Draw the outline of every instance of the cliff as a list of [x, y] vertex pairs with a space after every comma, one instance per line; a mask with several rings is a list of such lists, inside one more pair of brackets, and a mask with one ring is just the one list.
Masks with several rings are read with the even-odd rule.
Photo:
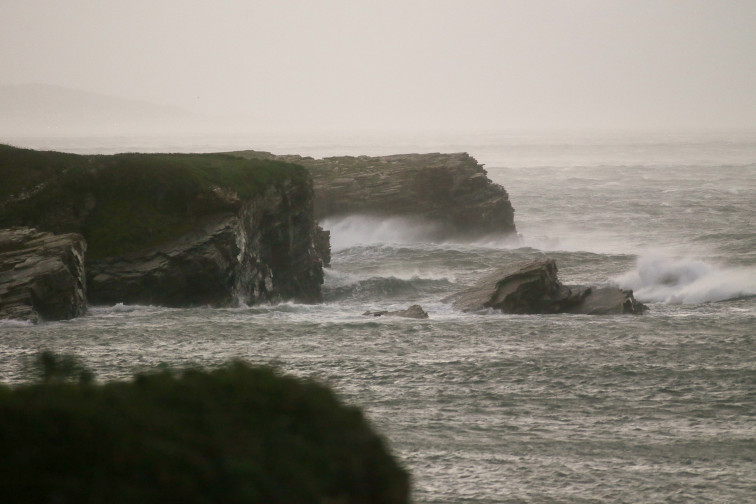
[[316, 219], [323, 219], [328, 217], [360, 214], [365, 215], [412, 217], [423, 219], [434, 225], [436, 239], [472, 239], [493, 235], [515, 234], [514, 211], [505, 188], [488, 179], [485, 169], [473, 158], [466, 153], [444, 154], [410, 154], [375, 157], [362, 156], [356, 157], [345, 156], [320, 159], [290, 155], [278, 156], [265, 152], [243, 151], [232, 154], [249, 159], [277, 159], [302, 165], [308, 169], [314, 181]]
[[318, 302], [323, 278], [323, 259], [328, 238], [316, 225], [313, 212], [313, 187], [306, 169], [289, 163], [269, 160], [247, 160], [219, 154], [122, 154], [110, 156], [87, 156], [26, 150], [0, 145], [0, 178], [5, 182], [0, 189], [0, 228], [23, 225], [58, 233], [80, 233], [87, 242], [87, 288], [91, 303], [148, 303], [175, 306], [200, 305], [226, 305], [240, 300], [251, 304], [262, 301], [295, 299], [305, 302]]
[[84, 270], [84, 257], [86, 245], [81, 235], [75, 234], [54, 235], [29, 228], [0, 229], [0, 319], [16, 319], [33, 321], [69, 319], [83, 314], [87, 307]]

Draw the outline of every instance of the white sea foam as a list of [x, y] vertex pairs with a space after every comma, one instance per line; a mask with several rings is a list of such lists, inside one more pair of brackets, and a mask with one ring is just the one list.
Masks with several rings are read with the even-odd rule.
[[518, 234], [511, 234], [507, 235], [492, 235], [473, 241], [472, 244], [477, 247], [503, 249], [516, 249], [524, 246], [528, 246], [524, 241], [522, 236]]
[[140, 305], [131, 305], [120, 302], [110, 306], [95, 306], [88, 308], [91, 312], [99, 314], [118, 313], [131, 313], [131, 312], [143, 310], [151, 307]]
[[[439, 240], [439, 230], [437, 225], [419, 218], [368, 216], [364, 215], [351, 215], [337, 218], [327, 218], [322, 222], [322, 226], [331, 232], [331, 247], [335, 251], [357, 246], [394, 245], [433, 243], [434, 250], [450, 247], [454, 249], [464, 248], [471, 245], [475, 247], [508, 249], [522, 247], [521, 237], [517, 235], [493, 235], [471, 241], [453, 240]], [[419, 273], [416, 268], [410, 276], [418, 274], [425, 276], [426, 272]]]
[[120, 302], [110, 306], [89, 306], [88, 311], [88, 315], [104, 317], [119, 317], [125, 314], [142, 315], [153, 314], [179, 310], [176, 308], [172, 308], [150, 305], [126, 304]]
[[360, 277], [337, 269], [329, 268], [324, 268], [324, 282], [325, 286], [333, 288], [334, 287], [339, 287], [351, 285], [358, 283]]
[[643, 256], [638, 259], [636, 269], [619, 276], [615, 279], [620, 288], [631, 289], [639, 300], [646, 302], [660, 302], [677, 304], [712, 302], [756, 295], [756, 271], [752, 268], [720, 268], [699, 260], [684, 258], [673, 258], [665, 256]]
[[395, 269], [391, 270], [387, 268], [382, 271], [377, 271], [368, 277], [348, 273], [330, 268], [324, 269], [325, 277], [325, 285], [332, 288], [353, 285], [357, 284], [367, 278], [376, 278], [395, 279], [405, 281], [455, 281], [449, 275], [447, 271], [440, 271], [429, 268], [419, 268]]
[[399, 243], [412, 243], [428, 241], [435, 231], [434, 225], [419, 219], [411, 219], [399, 217], [382, 217], [359, 215], [352, 215], [347, 217], [325, 219], [322, 223], [323, 227], [331, 231], [331, 245], [334, 250], [339, 250], [359, 245]]
[[30, 327], [34, 325], [31, 321], [27, 320], [5, 319], [0, 321], [0, 327]]

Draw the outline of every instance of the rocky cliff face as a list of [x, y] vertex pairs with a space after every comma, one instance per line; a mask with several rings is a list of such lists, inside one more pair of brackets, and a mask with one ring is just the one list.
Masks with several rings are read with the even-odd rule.
[[305, 302], [319, 302], [324, 263], [328, 255], [328, 235], [314, 221], [312, 182], [305, 168], [277, 161], [251, 161], [225, 155], [147, 155], [85, 156], [24, 150], [0, 145], [0, 177], [9, 182], [0, 189], [0, 227], [31, 224], [48, 231], [81, 233], [87, 241], [88, 296], [91, 303], [145, 303], [172, 306], [219, 305], [293, 299]]
[[245, 151], [233, 154], [248, 158], [278, 159], [300, 164], [309, 170], [314, 180], [316, 218], [361, 214], [366, 215], [411, 217], [424, 219], [433, 225], [438, 239], [470, 239], [493, 235], [515, 234], [514, 212], [506, 190], [488, 179], [486, 172], [477, 161], [466, 153], [446, 154], [413, 154], [372, 157], [365, 156], [353, 157], [348, 156], [319, 159], [297, 156], [275, 156], [268, 153]]
[[33, 321], [69, 319], [83, 314], [87, 307], [84, 271], [84, 256], [86, 245], [81, 235], [75, 234], [55, 235], [51, 233], [40, 232], [31, 228], [14, 228], [0, 231], [0, 319], [16, 319]]
[[316, 302], [321, 300], [320, 287], [323, 281], [322, 260], [315, 248], [315, 242], [320, 238], [318, 228], [313, 224], [309, 186], [285, 184], [281, 187], [269, 189], [262, 197], [239, 203], [238, 211], [210, 216], [194, 229], [174, 240], [135, 253], [90, 261], [88, 269], [89, 298], [93, 304], [110, 304], [120, 302], [172, 306], [248, 304], [271, 301], [294, 299], [304, 302]]

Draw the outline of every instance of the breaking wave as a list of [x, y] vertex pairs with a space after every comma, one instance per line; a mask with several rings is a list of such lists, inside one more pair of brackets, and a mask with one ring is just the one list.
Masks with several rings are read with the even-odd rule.
[[752, 268], [719, 268], [699, 260], [658, 256], [643, 256], [638, 259], [636, 269], [614, 279], [622, 289], [632, 289], [636, 298], [644, 302], [659, 302], [671, 304], [681, 304], [713, 302], [756, 296], [756, 271]]
[[25, 327], [33, 327], [34, 323], [28, 320], [4, 319], [0, 321], [0, 328], [5, 327], [9, 328], [14, 327], [12, 328]]
[[349, 299], [362, 301], [391, 299], [398, 300], [413, 300], [425, 295], [443, 293], [453, 290], [454, 284], [446, 278], [433, 279], [416, 276], [409, 278], [401, 278], [394, 276], [373, 276], [368, 278], [360, 279], [347, 275], [332, 272], [328, 275], [324, 289], [324, 301], [329, 302], [336, 302]]
[[398, 217], [382, 217], [359, 215], [352, 215], [339, 218], [327, 218], [321, 223], [324, 229], [331, 230], [331, 246], [335, 251], [358, 245], [397, 243], [412, 243], [430, 241], [437, 229], [433, 224], [419, 219], [413, 219]]

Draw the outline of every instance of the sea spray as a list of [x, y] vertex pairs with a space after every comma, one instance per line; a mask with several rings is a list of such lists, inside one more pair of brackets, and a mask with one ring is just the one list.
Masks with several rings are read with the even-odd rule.
[[437, 229], [434, 224], [420, 219], [412, 219], [400, 217], [383, 217], [360, 215], [354, 215], [338, 218], [329, 218], [324, 220], [323, 227], [331, 231], [331, 243], [332, 249], [337, 250], [360, 244], [360, 245], [382, 243], [409, 243], [430, 241]]
[[615, 281], [622, 289], [632, 289], [637, 298], [645, 302], [659, 302], [675, 304], [714, 302], [756, 295], [756, 269], [743, 267], [739, 268], [731, 268], [717, 267], [700, 260], [685, 258], [673, 258], [665, 256], [650, 255], [640, 257], [637, 262], [636, 269], [618, 276]]

